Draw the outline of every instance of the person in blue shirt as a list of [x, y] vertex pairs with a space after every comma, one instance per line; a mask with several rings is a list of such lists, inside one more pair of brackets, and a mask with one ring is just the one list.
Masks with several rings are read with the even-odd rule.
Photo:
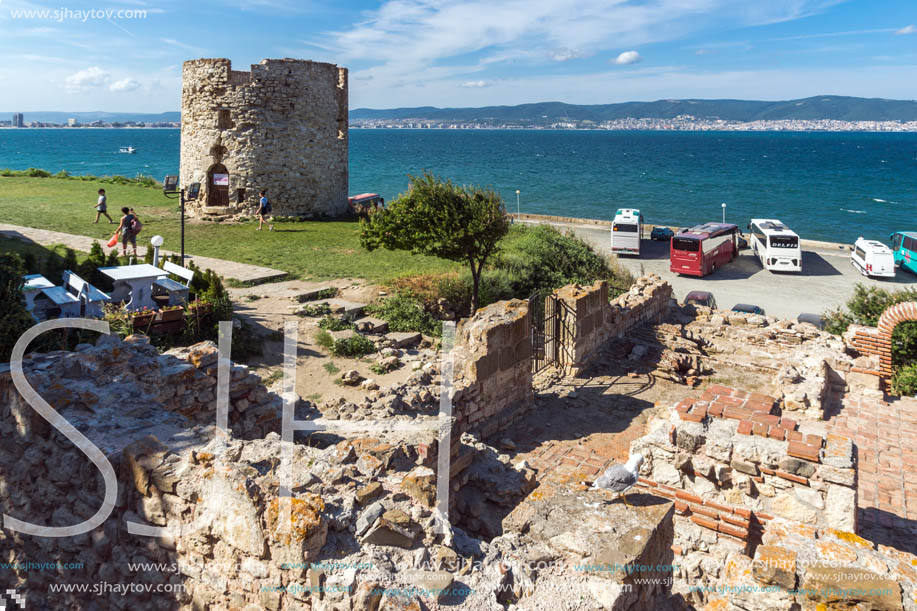
[[273, 231], [273, 224], [266, 219], [271, 213], [272, 209], [266, 194], [266, 190], [261, 190], [259, 193], [260, 197], [258, 209], [259, 223], [257, 230], [262, 230], [263, 224], [267, 221], [269, 224], [269, 231]]

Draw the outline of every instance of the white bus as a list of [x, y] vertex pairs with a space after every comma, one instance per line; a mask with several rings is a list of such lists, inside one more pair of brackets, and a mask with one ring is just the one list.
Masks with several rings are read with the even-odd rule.
[[791, 230], [779, 220], [769, 219], [752, 219], [748, 227], [750, 245], [752, 250], [758, 257], [765, 268], [772, 271], [802, 272], [802, 255], [798, 235]]
[[613, 253], [620, 254], [639, 255], [643, 228], [643, 218], [639, 209], [618, 209], [612, 222], [611, 241], [611, 249]]

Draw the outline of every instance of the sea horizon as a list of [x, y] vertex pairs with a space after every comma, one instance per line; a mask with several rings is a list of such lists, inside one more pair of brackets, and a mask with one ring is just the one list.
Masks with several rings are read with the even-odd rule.
[[[518, 129], [352, 128], [350, 140], [350, 194], [375, 191], [390, 201], [407, 189], [408, 177], [427, 170], [459, 183], [492, 186], [503, 196], [508, 211], [516, 212], [516, 189], [520, 189], [519, 211], [587, 219], [610, 220], [618, 207], [640, 208], [649, 224], [680, 226], [721, 219], [721, 203], [727, 202], [727, 220], [743, 227], [751, 217], [777, 217], [808, 239], [852, 243], [859, 236], [886, 241], [892, 231], [915, 229], [907, 224], [917, 215], [917, 134], [900, 132], [602, 130], [598, 129]], [[146, 175], [161, 181], [165, 175], [178, 173], [180, 134], [179, 128], [10, 128], [0, 138], [0, 168], [20, 170], [35, 167], [54, 173], [64, 170], [74, 175]], [[136, 146], [136, 154], [119, 154], [122, 146]]]

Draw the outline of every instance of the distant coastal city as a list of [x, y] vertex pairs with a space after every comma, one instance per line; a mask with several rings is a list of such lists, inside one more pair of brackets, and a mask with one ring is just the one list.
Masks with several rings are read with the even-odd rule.
[[109, 121], [97, 120], [85, 123], [80, 122], [77, 118], [68, 118], [66, 123], [60, 123], [41, 121], [25, 121], [23, 113], [13, 113], [11, 120], [0, 120], [0, 128], [125, 128], [180, 128], [180, 122], [166, 121], [151, 122], [139, 121]]
[[505, 129], [640, 130], [681, 131], [817, 131], [840, 132], [852, 131], [863, 132], [917, 132], [917, 121], [858, 121], [793, 119], [787, 120], [730, 121], [717, 119], [702, 119], [687, 114], [668, 119], [654, 118], [628, 118], [605, 121], [579, 120], [559, 121], [544, 125], [480, 121], [470, 122], [442, 122], [419, 119], [381, 120], [352, 120], [349, 127], [359, 129]]

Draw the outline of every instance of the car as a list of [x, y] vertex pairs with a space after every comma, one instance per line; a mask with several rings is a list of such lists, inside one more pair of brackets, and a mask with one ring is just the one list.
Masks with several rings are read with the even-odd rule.
[[753, 314], [762, 315], [765, 313], [764, 309], [756, 305], [740, 303], [733, 306], [732, 310], [733, 312]]
[[669, 241], [673, 237], [674, 233], [670, 228], [658, 226], [653, 228], [650, 235], [651, 240], [662, 241]]
[[705, 306], [715, 310], [717, 307], [713, 294], [707, 291], [692, 291], [687, 294], [684, 301], [685, 305], [694, 305]]
[[813, 325], [820, 330], [823, 330], [825, 327], [825, 322], [824, 318], [820, 315], [811, 313], [800, 313], [797, 318], [797, 323], [807, 323]]

